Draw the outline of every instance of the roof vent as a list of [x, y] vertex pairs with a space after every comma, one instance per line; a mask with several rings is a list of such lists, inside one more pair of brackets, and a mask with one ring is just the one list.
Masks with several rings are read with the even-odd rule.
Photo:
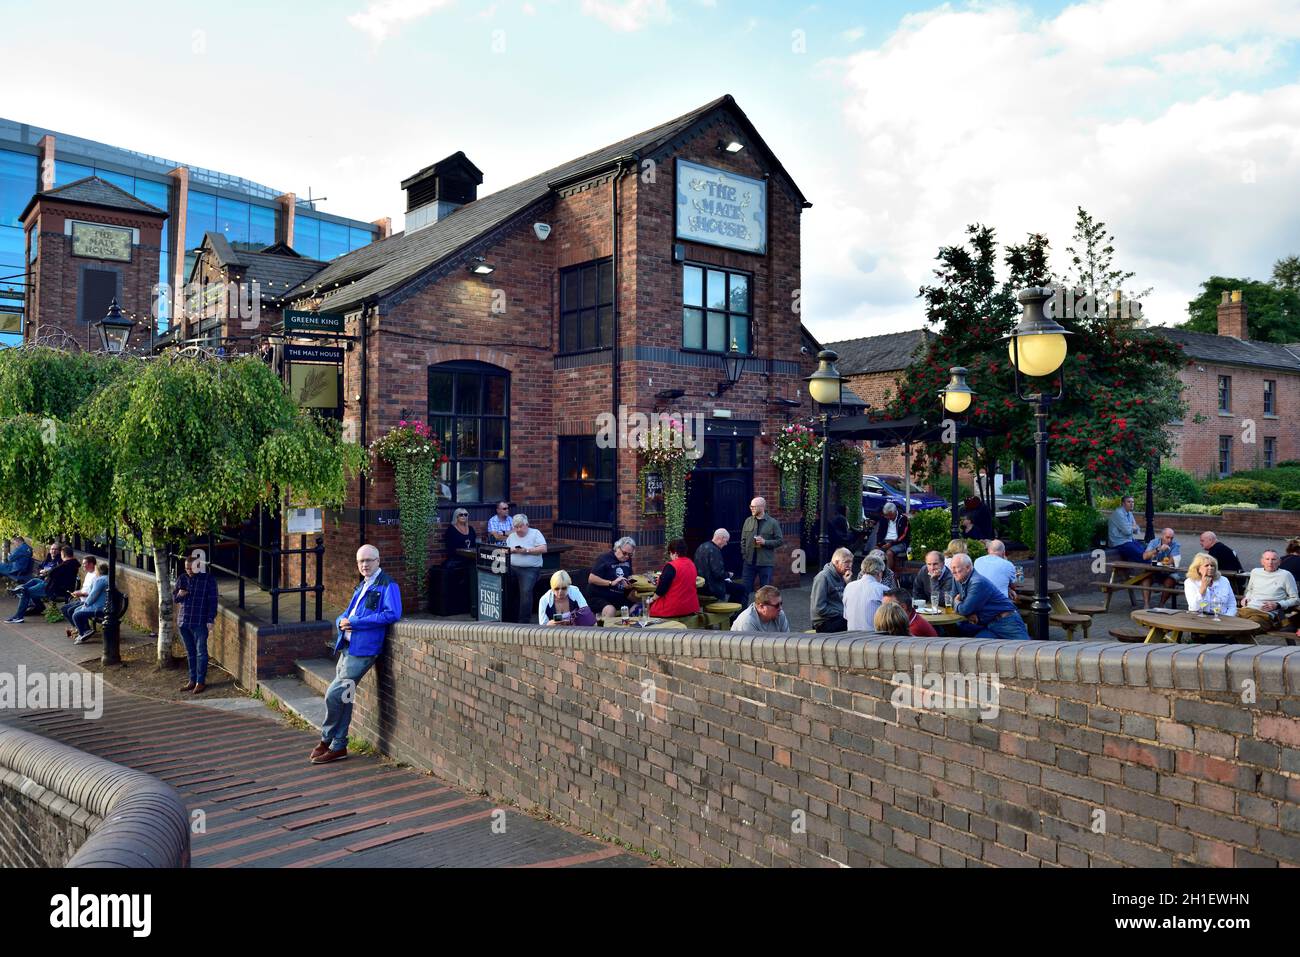
[[407, 194], [405, 229], [409, 233], [439, 221], [462, 206], [477, 199], [477, 187], [483, 182], [483, 174], [462, 152], [458, 151], [409, 177], [400, 184]]

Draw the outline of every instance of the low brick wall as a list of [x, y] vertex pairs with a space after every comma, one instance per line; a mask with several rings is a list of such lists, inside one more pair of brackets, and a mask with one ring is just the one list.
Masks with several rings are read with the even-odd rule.
[[157, 779], [25, 731], [0, 727], [0, 867], [188, 867], [190, 862], [189, 820], [185, 804], [175, 789]]
[[[879, 638], [735, 635], [713, 632], [568, 629], [444, 622], [409, 622], [395, 626], [380, 662], [359, 688], [353, 731], [398, 758], [504, 800], [544, 810], [573, 825], [653, 850], [675, 862], [705, 865], [1297, 866], [1300, 851], [1300, 648]], [[999, 677], [996, 714], [981, 718], [969, 709], [894, 709], [892, 698], [910, 687], [914, 668], [937, 673], [990, 673]]]
[[1158, 527], [1172, 527], [1183, 538], [1191, 537], [1194, 545], [1196, 536], [1205, 531], [1213, 531], [1218, 535], [1238, 535], [1271, 538], [1283, 543], [1288, 538], [1300, 535], [1300, 512], [1292, 510], [1268, 509], [1239, 509], [1225, 511], [1221, 516], [1156, 512], [1154, 521]]

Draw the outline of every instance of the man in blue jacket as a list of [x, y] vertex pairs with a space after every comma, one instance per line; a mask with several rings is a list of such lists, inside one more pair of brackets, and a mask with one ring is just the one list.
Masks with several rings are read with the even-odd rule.
[[11, 541], [12, 548], [7, 562], [0, 562], [0, 575], [14, 579], [19, 582], [26, 582], [30, 577], [33, 555], [32, 549], [21, 536], [14, 536]]
[[357, 565], [362, 578], [345, 613], [336, 620], [336, 651], [340, 652], [334, 680], [326, 692], [326, 718], [322, 728], [322, 740], [310, 754], [311, 763], [323, 764], [347, 758], [348, 733], [357, 686], [383, 649], [388, 625], [401, 619], [402, 609], [399, 585], [379, 567], [380, 556], [377, 548], [367, 543], [357, 551]]
[[955, 612], [967, 618], [968, 622], [958, 625], [962, 635], [982, 638], [1028, 639], [1027, 628], [1016, 607], [1004, 590], [974, 571], [971, 558], [966, 553], [958, 553], [949, 559], [948, 566], [960, 590], [960, 594], [954, 605]]

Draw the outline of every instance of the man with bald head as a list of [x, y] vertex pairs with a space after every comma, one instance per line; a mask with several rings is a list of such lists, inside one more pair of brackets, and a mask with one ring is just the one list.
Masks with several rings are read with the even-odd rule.
[[777, 550], [784, 544], [779, 523], [767, 513], [765, 498], [755, 497], [750, 504], [751, 515], [744, 522], [741, 534], [741, 546], [744, 564], [742, 579], [747, 598], [757, 588], [769, 585], [772, 580]]
[[1006, 558], [1005, 544], [1001, 540], [993, 539], [986, 544], [987, 554], [976, 558], [973, 563], [974, 571], [992, 583], [1010, 597], [1012, 587], [1017, 579], [1017, 567]]
[[335, 678], [325, 693], [326, 717], [322, 727], [322, 740], [310, 754], [312, 764], [330, 763], [347, 757], [348, 734], [357, 686], [382, 651], [388, 626], [402, 618], [402, 606], [399, 586], [380, 566], [380, 554], [375, 546], [366, 543], [357, 550], [356, 561], [362, 581], [357, 587], [347, 609], [335, 622], [336, 639], [335, 651], [339, 653]]
[[1212, 531], [1205, 531], [1200, 536], [1200, 542], [1202, 550], [1216, 559], [1220, 572], [1241, 572], [1245, 569], [1235, 551], [1218, 539], [1216, 533]]

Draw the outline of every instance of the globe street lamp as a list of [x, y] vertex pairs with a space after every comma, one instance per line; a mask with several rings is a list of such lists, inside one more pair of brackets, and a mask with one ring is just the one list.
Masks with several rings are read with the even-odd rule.
[[830, 416], [829, 407], [841, 401], [843, 378], [834, 365], [839, 355], [831, 350], [823, 350], [816, 355], [819, 363], [818, 369], [806, 378], [810, 395], [822, 408], [821, 416], [823, 445], [820, 486], [818, 558], [823, 565], [830, 559], [827, 554], [829, 547], [826, 516], [828, 499], [829, 443], [828, 429]]
[[1022, 319], [1010, 337], [1009, 354], [1013, 365], [1017, 398], [1035, 404], [1035, 494], [1036, 500], [1035, 595], [1031, 605], [1037, 638], [1046, 640], [1049, 634], [1050, 603], [1047, 590], [1047, 416], [1050, 403], [1063, 395], [1064, 376], [1058, 379], [1056, 393], [1050, 394], [1039, 384], [1036, 391], [1024, 391], [1036, 387], [1029, 383], [1022, 384], [1022, 378], [1041, 378], [1053, 375], [1061, 368], [1067, 353], [1066, 335], [1071, 334], [1044, 312], [1044, 303], [1054, 295], [1051, 287], [1030, 287], [1017, 296], [1022, 306]]
[[944, 410], [953, 417], [953, 437], [951, 491], [951, 539], [959, 538], [958, 496], [959, 424], [954, 416], [964, 413], [968, 409], [975, 394], [966, 381], [967, 369], [963, 367], [952, 367], [950, 371], [950, 381], [940, 393]]

